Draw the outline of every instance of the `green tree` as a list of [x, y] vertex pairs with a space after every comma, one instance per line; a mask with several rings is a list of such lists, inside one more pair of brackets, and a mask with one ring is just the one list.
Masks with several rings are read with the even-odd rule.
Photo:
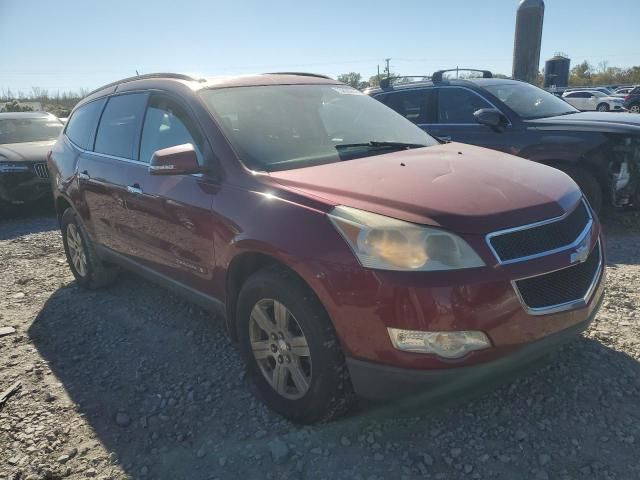
[[360, 73], [352, 72], [348, 72], [350, 73], [342, 74], [338, 75], [337, 80], [350, 86], [357, 89], [364, 89], [369, 85], [366, 81], [362, 81], [362, 77]]

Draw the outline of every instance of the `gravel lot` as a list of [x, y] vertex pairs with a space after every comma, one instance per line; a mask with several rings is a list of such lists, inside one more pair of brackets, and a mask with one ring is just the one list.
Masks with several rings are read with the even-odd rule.
[[364, 405], [348, 417], [327, 425], [303, 428], [278, 418], [254, 399], [236, 348], [228, 341], [218, 320], [157, 286], [125, 273], [116, 286], [95, 293], [78, 289], [66, 264], [56, 221], [49, 215], [32, 214], [0, 221], [0, 326], [15, 327], [16, 333], [0, 338], [0, 392], [20, 379], [23, 387], [0, 408], [0, 479], [115, 479], [312, 478], [397, 479], [402, 478], [463, 479], [636, 479], [640, 478], [640, 250], [640, 234], [618, 233], [608, 235], [608, 295], [600, 314], [589, 331], [529, 374], [494, 385], [486, 385], [464, 395], [442, 392], [382, 406]]

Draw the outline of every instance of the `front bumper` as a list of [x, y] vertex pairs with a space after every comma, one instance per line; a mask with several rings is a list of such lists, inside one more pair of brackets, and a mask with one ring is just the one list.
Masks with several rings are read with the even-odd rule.
[[0, 172], [0, 200], [5, 202], [17, 204], [33, 202], [51, 194], [51, 186], [45, 164], [29, 164], [30, 170], [22, 172]]
[[586, 320], [521, 347], [512, 353], [492, 361], [477, 365], [437, 370], [420, 370], [388, 366], [347, 357], [347, 364], [354, 389], [358, 395], [371, 400], [381, 401], [405, 396], [431, 388], [465, 389], [489, 379], [509, 378], [509, 375], [530, 366], [536, 360], [551, 352], [555, 351], [585, 330], [595, 317], [604, 297], [604, 289], [602, 283], [593, 300], [594, 304]]

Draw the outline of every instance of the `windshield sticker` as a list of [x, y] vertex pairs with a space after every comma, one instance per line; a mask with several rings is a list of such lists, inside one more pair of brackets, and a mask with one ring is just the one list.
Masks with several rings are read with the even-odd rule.
[[332, 89], [340, 94], [345, 95], [363, 95], [363, 93], [351, 87], [345, 86], [335, 86], [337, 87], [332, 87]]

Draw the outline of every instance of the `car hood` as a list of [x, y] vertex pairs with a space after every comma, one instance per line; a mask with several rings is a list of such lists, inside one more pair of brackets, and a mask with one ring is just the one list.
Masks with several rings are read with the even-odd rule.
[[626, 132], [631, 133], [640, 134], [640, 115], [610, 112], [580, 112], [570, 114], [525, 121], [529, 126], [545, 128], [545, 129], [557, 127], [574, 130], [588, 130], [602, 132], [624, 133]]
[[269, 177], [282, 187], [323, 200], [330, 205], [345, 205], [415, 223], [438, 226], [461, 233], [482, 234], [560, 216], [573, 208], [581, 196], [579, 189], [567, 175], [550, 167], [484, 148], [454, 143], [441, 145], [286, 171], [272, 172]]
[[5, 158], [10, 161], [15, 162], [25, 161], [30, 162], [38, 161], [42, 162], [46, 161], [46, 157], [47, 153], [55, 143], [55, 140], [47, 141], [31, 142], [8, 144], [0, 144], [0, 161], [5, 160]]

